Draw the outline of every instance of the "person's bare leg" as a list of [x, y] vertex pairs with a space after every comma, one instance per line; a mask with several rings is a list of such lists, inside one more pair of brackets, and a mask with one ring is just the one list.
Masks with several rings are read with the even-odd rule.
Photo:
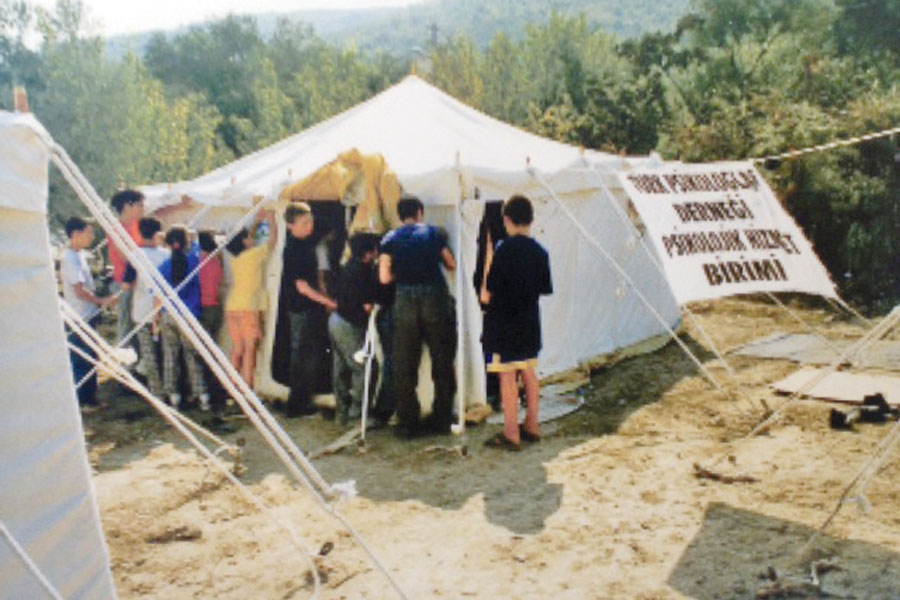
[[507, 439], [518, 444], [521, 442], [519, 429], [518, 416], [519, 399], [518, 392], [517, 371], [499, 373], [501, 398], [504, 416], [504, 434]]
[[531, 366], [521, 372], [526, 392], [527, 410], [524, 426], [528, 432], [540, 436], [539, 409], [540, 384], [537, 375]]
[[232, 337], [232, 341], [231, 360], [234, 367], [237, 372], [242, 373], [242, 364], [245, 351], [245, 344], [243, 340], [238, 337]]
[[245, 341], [244, 346], [243, 368], [241, 372], [244, 379], [252, 390], [253, 387], [256, 362], [256, 355], [258, 342], [256, 339]]

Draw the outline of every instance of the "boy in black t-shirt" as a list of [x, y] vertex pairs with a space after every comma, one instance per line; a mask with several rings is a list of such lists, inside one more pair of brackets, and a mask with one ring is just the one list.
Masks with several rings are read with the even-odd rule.
[[283, 254], [282, 293], [290, 319], [290, 344], [291, 352], [289, 377], [290, 393], [286, 409], [286, 416], [293, 417], [312, 414], [318, 411], [311, 400], [327, 341], [316, 326], [316, 320], [322, 318], [326, 309], [335, 310], [337, 306], [333, 299], [318, 290], [318, 267], [312, 235], [314, 228], [313, 212], [307, 203], [290, 203], [284, 211], [287, 233]]
[[374, 263], [378, 248], [378, 237], [370, 233], [356, 233], [350, 239], [351, 258], [340, 270], [334, 286], [337, 310], [329, 316], [328, 327], [333, 349], [333, 386], [340, 423], [345, 424], [360, 417], [365, 378], [365, 367], [353, 358], [364, 345], [369, 316], [373, 309], [377, 293], [377, 278]]
[[[519, 451], [522, 441], [540, 441], [539, 410], [539, 383], [535, 370], [541, 345], [541, 333], [539, 297], [552, 293], [552, 287], [549, 258], [545, 249], [530, 237], [530, 227], [533, 220], [533, 208], [527, 197], [516, 195], [507, 200], [503, 208], [504, 226], [510, 237], [502, 242], [495, 251], [488, 250], [486, 274], [481, 293], [482, 302], [487, 305], [484, 323], [483, 342], [485, 348], [488, 372], [498, 373], [505, 425], [504, 431], [487, 440], [486, 446]], [[524, 425], [520, 428], [518, 420], [518, 376], [520, 372], [526, 390], [527, 412]]]

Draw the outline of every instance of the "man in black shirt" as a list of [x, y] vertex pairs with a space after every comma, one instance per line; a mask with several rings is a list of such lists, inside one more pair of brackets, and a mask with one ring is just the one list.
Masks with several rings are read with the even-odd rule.
[[343, 425], [360, 417], [365, 378], [365, 367], [354, 359], [354, 355], [363, 347], [370, 314], [374, 308], [377, 291], [377, 278], [374, 268], [374, 260], [377, 255], [378, 239], [373, 233], [357, 233], [350, 238], [351, 258], [341, 269], [336, 279], [335, 296], [338, 308], [329, 318], [328, 327], [333, 349], [333, 387], [340, 421]]
[[[398, 204], [398, 212], [403, 225], [389, 233], [382, 241], [379, 269], [380, 281], [384, 284], [395, 283], [393, 355], [394, 361], [394, 387], [398, 420], [398, 436], [413, 437], [422, 429], [436, 433], [449, 433], [452, 416], [452, 404], [456, 386], [453, 364], [456, 352], [457, 339], [454, 308], [441, 267], [454, 271], [456, 264], [445, 236], [434, 227], [424, 223], [424, 206], [417, 197], [405, 197]], [[424, 423], [420, 423], [420, 406], [415, 393], [423, 339], [428, 346], [431, 357], [435, 397], [433, 412]]]
[[314, 243], [311, 238], [314, 227], [313, 216], [309, 204], [300, 202], [289, 204], [284, 215], [288, 232], [283, 253], [282, 296], [286, 301], [290, 320], [290, 338], [291, 354], [289, 380], [290, 392], [286, 413], [290, 417], [312, 414], [317, 412], [311, 398], [327, 343], [316, 324], [316, 319], [321, 318], [325, 309], [333, 310], [337, 308], [335, 301], [318, 290], [318, 267]]

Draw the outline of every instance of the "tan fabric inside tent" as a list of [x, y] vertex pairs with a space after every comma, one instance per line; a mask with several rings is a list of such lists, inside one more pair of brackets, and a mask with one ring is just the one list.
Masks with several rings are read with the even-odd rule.
[[284, 201], [339, 201], [348, 206], [357, 205], [357, 210], [348, 232], [366, 231], [382, 233], [401, 224], [397, 215], [397, 205], [402, 191], [397, 177], [380, 154], [365, 155], [355, 148], [339, 155], [338, 158], [307, 177], [285, 188], [279, 198]]

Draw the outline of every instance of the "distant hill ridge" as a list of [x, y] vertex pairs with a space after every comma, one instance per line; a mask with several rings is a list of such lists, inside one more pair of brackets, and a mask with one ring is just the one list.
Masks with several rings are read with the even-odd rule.
[[[382, 52], [405, 57], [413, 48], [425, 46], [435, 33], [439, 42], [464, 34], [472, 38], [478, 46], [485, 47], [497, 33], [504, 32], [515, 39], [522, 36], [527, 25], [545, 22], [553, 12], [569, 16], [583, 13], [591, 24], [623, 38], [638, 37], [648, 32], [672, 30], [680, 17], [688, 12], [690, 0], [431, 0], [406, 7], [389, 7], [352, 10], [306, 10], [283, 13], [264, 13], [255, 15], [261, 34], [267, 38], [275, 29], [278, 19], [283, 18], [310, 24], [319, 36], [337, 44], [352, 44], [364, 52]], [[156, 31], [108, 38], [108, 50], [112, 56], [121, 56], [130, 49], [142, 54], [145, 44]], [[188, 30], [187, 26], [163, 32], [173, 36]]]

